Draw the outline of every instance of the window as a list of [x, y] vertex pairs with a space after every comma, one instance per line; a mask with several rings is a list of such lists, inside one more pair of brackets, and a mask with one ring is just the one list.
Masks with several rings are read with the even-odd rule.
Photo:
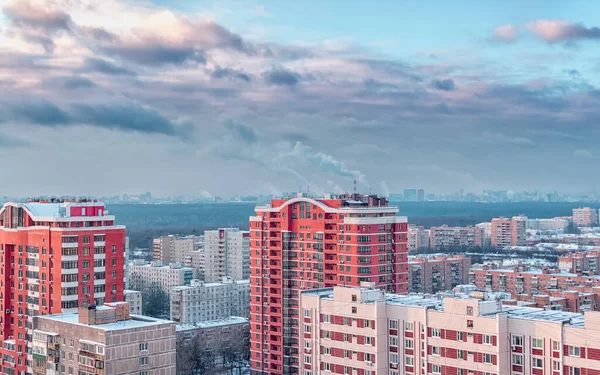
[[436, 364], [433, 364], [432, 367], [432, 372], [435, 373], [440, 374], [441, 372], [441, 366]]
[[396, 353], [390, 353], [390, 363], [395, 364], [399, 363], [398, 362], [398, 354]]
[[432, 346], [432, 354], [435, 355], [439, 356], [440, 354], [440, 347], [436, 346]]
[[532, 348], [538, 349], [542, 349], [543, 347], [543, 341], [542, 339], [532, 338]]
[[324, 370], [327, 371], [331, 371], [331, 367], [332, 367], [330, 363], [324, 363]]
[[392, 329], [397, 329], [397, 323], [399, 323], [395, 320], [390, 320], [389, 323], [389, 328]]
[[148, 363], [148, 357], [140, 357], [139, 360], [139, 365], [147, 365]]
[[470, 316], [474, 315], [473, 314], [473, 307], [471, 306], [467, 306], [466, 310], [466, 314]]
[[409, 356], [405, 357], [405, 364], [409, 366], [413, 366], [414, 364], [414, 358], [412, 357]]
[[460, 331], [458, 331], [457, 334], [457, 341], [464, 341], [464, 332]]
[[557, 372], [561, 371], [561, 363], [558, 361], [553, 361], [553, 371], [559, 371]]
[[343, 324], [347, 326], [348, 325], [350, 325], [350, 319], [347, 317], [343, 317]]
[[330, 315], [323, 315], [323, 322], [326, 323], [330, 323]]
[[303, 332], [307, 333], [311, 333], [311, 325], [305, 325], [305, 331]]
[[369, 336], [365, 336], [365, 345], [373, 345], [373, 338]]
[[371, 320], [365, 319], [364, 320], [364, 327], [367, 328], [371, 328]]
[[570, 346], [568, 346], [568, 354], [569, 356], [573, 356], [580, 357], [580, 347]]
[[405, 331], [412, 332], [414, 331], [414, 323], [412, 322], [405, 322]]
[[441, 330], [437, 328], [432, 328], [432, 337], [441, 337]]
[[581, 375], [581, 369], [579, 368], [569, 367], [569, 375]]
[[139, 350], [142, 351], [147, 351], [148, 349], [148, 343], [140, 343], [139, 346]]
[[369, 353], [365, 353], [365, 361], [369, 362], [373, 362], [373, 354]]
[[349, 335], [345, 333], [344, 334], [344, 342], [349, 342]]
[[398, 346], [398, 339], [399, 338], [392, 336], [389, 337], [389, 342], [390, 346]]
[[491, 364], [493, 361], [493, 355], [488, 353], [483, 353], [483, 363], [486, 363]]
[[309, 309], [304, 309], [304, 317], [311, 317], [311, 310]]
[[330, 331], [323, 331], [323, 338], [328, 339], [330, 339]]
[[523, 355], [512, 354], [512, 363], [515, 365], [523, 365]]
[[523, 336], [512, 336], [512, 345], [515, 346], [519, 346], [519, 347], [523, 346]]
[[466, 359], [466, 352], [464, 350], [458, 349], [457, 352], [457, 358], [460, 359]]
[[532, 358], [532, 366], [535, 368], [543, 368], [543, 358]]
[[147, 371], [143, 371], [138, 374], [140, 375], [148, 375], [148, 372]]
[[323, 351], [325, 355], [331, 355], [331, 348], [329, 347], [323, 347]]
[[348, 350], [344, 350], [344, 358], [349, 359], [350, 357], [350, 351]]
[[90, 236], [83, 236], [82, 243], [85, 244], [89, 244], [90, 242]]
[[305, 356], [304, 359], [304, 363], [310, 364], [311, 362], [311, 356]]
[[553, 341], [553, 350], [556, 351], [560, 351], [560, 342], [556, 341]]
[[407, 348], [412, 349], [414, 345], [414, 344], [413, 340], [409, 339], [406, 339], [405, 342], [405, 348]]
[[354, 293], [351, 297], [351, 301], [353, 302], [357, 302], [357, 295], [354, 295]]
[[492, 345], [493, 340], [491, 335], [483, 335], [482, 340], [483, 344]]

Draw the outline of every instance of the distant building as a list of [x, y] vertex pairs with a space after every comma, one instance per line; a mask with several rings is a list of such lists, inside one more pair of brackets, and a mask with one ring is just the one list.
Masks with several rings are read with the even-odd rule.
[[561, 271], [583, 275], [596, 275], [600, 274], [600, 251], [590, 251], [592, 252], [578, 253], [571, 253], [558, 257], [558, 266]]
[[576, 226], [581, 227], [592, 227], [598, 225], [598, 210], [588, 207], [578, 208], [573, 209], [573, 222]]
[[484, 231], [482, 228], [472, 227], [449, 227], [444, 225], [439, 227], [431, 227], [429, 230], [429, 239], [430, 247], [434, 249], [469, 247], [483, 247]]
[[409, 225], [407, 235], [407, 244], [409, 253], [414, 253], [421, 249], [429, 248], [429, 230], [427, 230], [422, 226]]
[[462, 255], [437, 255], [433, 256], [423, 256], [409, 257], [408, 266], [408, 291], [414, 293], [435, 293], [443, 291], [447, 291], [459, 285], [468, 283], [471, 263], [471, 259]]
[[199, 250], [199, 247], [202, 242], [201, 236], [196, 236], [192, 235], [188, 236], [169, 235], [153, 239], [153, 259], [162, 262], [163, 264], [176, 263], [184, 263], [185, 255], [189, 252]]
[[404, 201], [408, 201], [412, 202], [417, 201], [417, 189], [404, 189], [403, 194]]
[[248, 231], [242, 231], [236, 228], [221, 228], [216, 230], [205, 231], [204, 236], [204, 261], [202, 273], [204, 274], [204, 280], [208, 282], [216, 282], [220, 281], [225, 277], [230, 277], [237, 280], [248, 279], [250, 270], [250, 236]]
[[484, 222], [475, 225], [476, 228], [480, 228], [484, 230], [483, 245], [484, 247], [489, 246], [491, 246], [491, 222]]
[[417, 189], [417, 199], [415, 199], [419, 202], [423, 202], [425, 199], [425, 193], [424, 189]]
[[180, 264], [163, 265], [161, 261], [153, 261], [149, 263], [144, 261], [136, 260], [129, 265], [129, 273], [130, 285], [132, 289], [143, 291], [152, 288], [158, 288], [168, 294], [174, 286], [189, 285], [191, 280], [195, 278], [196, 269], [185, 267]]
[[570, 226], [570, 221], [566, 219], [558, 218], [553, 218], [549, 219], [527, 219], [527, 229], [542, 231], [550, 231], [563, 232]]
[[[176, 327], [174, 322], [129, 314], [129, 303], [109, 303], [103, 306], [79, 307], [78, 313], [37, 316], [33, 318], [32, 343], [32, 356], [30, 373], [37, 375], [46, 374], [102, 374], [106, 375], [119, 374], [155, 374], [174, 375], [176, 363]], [[4, 357], [5, 373], [9, 367]]]
[[183, 324], [194, 324], [198, 322], [225, 318], [229, 316], [240, 316], [249, 318], [250, 314], [250, 284], [249, 280], [233, 280], [230, 278], [225, 278], [219, 283], [205, 283], [199, 280], [192, 280], [189, 286], [179, 286], [171, 289], [170, 308], [171, 320]]
[[244, 317], [231, 316], [226, 318], [199, 322], [192, 324], [178, 324], [176, 328], [178, 340], [189, 340], [197, 336], [208, 347], [217, 349], [226, 344], [245, 339], [249, 339], [249, 334], [250, 326], [249, 319]]
[[527, 217], [523, 216], [516, 216], [511, 219], [501, 217], [492, 219], [491, 224], [491, 246], [501, 248], [499, 247], [516, 246], [526, 246], [526, 235]]
[[129, 290], [125, 290], [124, 293], [125, 301], [130, 304], [130, 313], [137, 315], [142, 315], [143, 302], [142, 293], [141, 291]]

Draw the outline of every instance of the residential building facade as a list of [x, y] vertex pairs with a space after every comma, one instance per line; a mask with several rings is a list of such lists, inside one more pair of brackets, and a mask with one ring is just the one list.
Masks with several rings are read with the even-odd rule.
[[248, 279], [250, 270], [249, 239], [250, 233], [247, 231], [242, 231], [236, 228], [220, 228], [220, 229], [204, 232], [204, 266], [203, 270], [204, 280], [208, 282], [218, 282], [225, 277], [230, 277], [237, 280]]
[[123, 300], [124, 272], [125, 226], [115, 225], [115, 217], [108, 213], [103, 203], [85, 199], [71, 201], [53, 199], [31, 201], [27, 203], [6, 203], [0, 210], [0, 269], [3, 276], [0, 282], [0, 338], [4, 344], [0, 349], [0, 356], [6, 359], [3, 372], [25, 373], [31, 358], [28, 354], [28, 346], [32, 340], [31, 333], [28, 329], [34, 316], [54, 314], [76, 310], [80, 305]]
[[526, 246], [526, 237], [527, 217], [523, 216], [516, 216], [511, 219], [501, 217], [492, 219], [491, 224], [491, 246], [499, 248], [509, 246]]
[[169, 235], [153, 239], [153, 259], [162, 262], [163, 264], [176, 263], [184, 263], [186, 254], [190, 252], [199, 250], [202, 243], [202, 237], [193, 235], [185, 236], [173, 235]]
[[168, 295], [173, 287], [190, 284], [191, 280], [195, 278], [196, 270], [189, 267], [185, 267], [180, 264], [175, 263], [168, 265], [164, 265], [159, 261], [146, 262], [142, 260], [135, 260], [128, 266], [130, 285], [132, 289], [137, 290], [144, 291], [150, 288], [158, 288]]
[[447, 291], [459, 285], [468, 283], [471, 263], [471, 259], [463, 255], [436, 255], [432, 256], [425, 256], [409, 257], [408, 266], [408, 292], [415, 293], [436, 293], [442, 291]]
[[35, 375], [49, 374], [53, 375], [64, 374], [99, 374], [103, 375], [120, 374], [134, 375], [145, 374], [154, 374], [175, 375], [176, 345], [176, 327], [174, 322], [130, 314], [128, 302], [111, 303], [101, 306], [80, 306], [77, 313], [60, 314], [35, 317], [33, 321], [31, 373]]
[[542, 231], [548, 231], [563, 232], [570, 226], [570, 221], [566, 219], [560, 218], [552, 218], [548, 219], [527, 219], [527, 229]]
[[581, 208], [577, 208], [573, 209], [573, 222], [575, 226], [582, 227], [593, 227], [598, 225], [598, 212], [600, 211], [594, 208], [586, 207]]
[[378, 287], [395, 292], [402, 293], [407, 291], [406, 265], [407, 259], [407, 218], [395, 216], [398, 211], [397, 207], [389, 207], [385, 198], [353, 194], [318, 200], [301, 196], [291, 199], [273, 200], [270, 205], [256, 208], [257, 215], [250, 218], [251, 284], [251, 367], [253, 374], [297, 374], [302, 348], [299, 344], [299, 323], [301, 319], [299, 308], [300, 290], [331, 287], [337, 285], [358, 285], [362, 281], [374, 281]]
[[130, 304], [130, 310], [131, 314], [142, 315], [143, 301], [142, 292], [133, 290], [124, 290], [124, 300]]
[[600, 372], [600, 345], [595, 338], [600, 332], [600, 312], [573, 313], [518, 306], [504, 306], [495, 299], [488, 300], [484, 292], [475, 292], [469, 297], [436, 299], [418, 296], [387, 295], [371, 287], [355, 288], [335, 287], [330, 289], [305, 291], [301, 295], [301, 305], [303, 318], [300, 344], [303, 349], [300, 365], [303, 375], [326, 373], [368, 375], [373, 374], [409, 375], [418, 374], [496, 375], [513, 374], [596, 374]]
[[170, 308], [171, 320], [181, 324], [193, 324], [204, 321], [222, 319], [232, 316], [249, 317], [250, 305], [250, 284], [249, 280], [234, 280], [230, 278], [225, 278], [219, 283], [208, 283], [198, 280], [193, 280], [189, 286], [179, 286], [171, 289]]
[[449, 227], [444, 225], [439, 227], [431, 227], [429, 230], [429, 235], [430, 247], [434, 249], [443, 249], [467, 247], [482, 247], [484, 243], [484, 229], [475, 227]]
[[429, 240], [429, 230], [427, 230], [422, 226], [409, 225], [407, 233], [407, 247], [409, 253], [414, 253], [421, 249], [426, 249], [430, 247]]

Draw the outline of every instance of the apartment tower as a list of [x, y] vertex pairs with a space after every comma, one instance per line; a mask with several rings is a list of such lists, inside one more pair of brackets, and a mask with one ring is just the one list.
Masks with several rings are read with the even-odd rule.
[[502, 217], [492, 219], [491, 224], [491, 245], [494, 247], [517, 246], [524, 246], [526, 242], [527, 217], [523, 216], [516, 216], [511, 219]]
[[251, 366], [253, 374], [298, 374], [299, 357], [300, 313], [300, 291], [308, 289], [327, 288], [338, 285], [357, 286], [366, 281], [373, 282], [376, 287], [393, 293], [407, 293], [406, 265], [407, 259], [407, 218], [395, 216], [399, 208], [389, 207], [386, 199], [370, 195], [347, 194], [333, 198], [317, 200], [300, 196], [289, 200], [281, 199], [273, 200], [270, 205], [256, 208], [256, 216], [250, 217], [251, 297]]
[[105, 302], [124, 301], [124, 265], [125, 227], [115, 225], [115, 217], [108, 214], [103, 203], [91, 200], [68, 201], [53, 199], [32, 201], [28, 203], [6, 203], [0, 210], [0, 337], [3, 342], [0, 353], [3, 359], [3, 372], [7, 374], [20, 374], [31, 373], [30, 366], [32, 359], [27, 347], [32, 341], [32, 320], [34, 316], [76, 311], [79, 306], [93, 304], [101, 305]]

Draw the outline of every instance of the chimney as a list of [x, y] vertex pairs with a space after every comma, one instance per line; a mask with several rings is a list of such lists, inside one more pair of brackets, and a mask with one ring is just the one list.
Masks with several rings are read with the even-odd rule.
[[78, 310], [79, 323], [82, 324], [91, 325], [95, 325], [96, 323], [96, 306], [94, 305], [85, 305], [79, 307]]

